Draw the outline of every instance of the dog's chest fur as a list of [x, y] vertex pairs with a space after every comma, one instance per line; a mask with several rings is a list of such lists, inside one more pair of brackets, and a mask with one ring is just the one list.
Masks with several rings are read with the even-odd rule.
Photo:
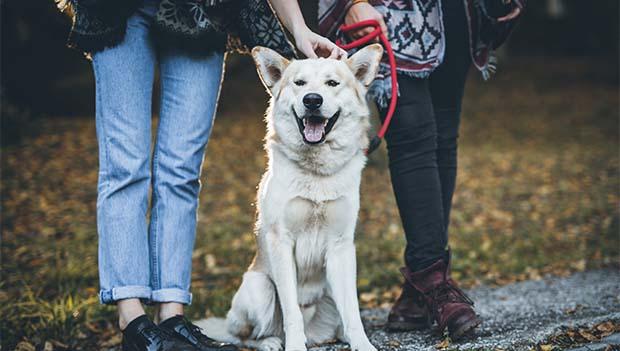
[[297, 275], [298, 297], [300, 305], [311, 305], [325, 295], [325, 253], [347, 233], [346, 226], [354, 222], [359, 204], [359, 186], [364, 160], [363, 156], [353, 160], [338, 173], [330, 176], [317, 176], [297, 167], [294, 163], [278, 154], [270, 153], [272, 160], [270, 166], [261, 183], [259, 193], [259, 236], [275, 228], [280, 228], [273, 233], [262, 237], [266, 240], [290, 240], [294, 242], [294, 253]]
[[283, 218], [289, 237], [295, 241], [294, 254], [297, 269], [298, 291], [299, 304], [303, 305], [312, 304], [324, 295], [325, 279], [325, 255], [331, 241], [335, 241], [342, 231], [342, 221], [338, 220], [347, 205], [347, 201], [343, 198], [335, 200], [317, 203], [298, 197], [289, 201], [283, 214]]
[[298, 303], [303, 306], [312, 305], [324, 296], [326, 287], [325, 266], [326, 253], [331, 243], [337, 241], [342, 232], [344, 221], [340, 220], [348, 204], [347, 198], [341, 198], [320, 202], [316, 202], [300, 197], [295, 197], [285, 202], [280, 219], [283, 230], [275, 232], [272, 240], [292, 240], [294, 244], [294, 254], [297, 276], [297, 289]]

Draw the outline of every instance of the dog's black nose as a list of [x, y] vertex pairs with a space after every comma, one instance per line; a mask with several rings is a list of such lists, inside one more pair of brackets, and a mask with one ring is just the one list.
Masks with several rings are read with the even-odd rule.
[[315, 110], [319, 108], [322, 105], [323, 99], [321, 95], [314, 93], [307, 93], [303, 98], [303, 102], [306, 108], [310, 110]]

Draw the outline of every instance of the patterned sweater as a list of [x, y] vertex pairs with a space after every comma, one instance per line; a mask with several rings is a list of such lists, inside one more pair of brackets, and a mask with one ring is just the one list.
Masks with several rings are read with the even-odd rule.
[[[271, 48], [290, 58], [295, 56], [295, 49], [288, 39], [282, 26], [267, 0], [160, 0], [159, 9], [155, 21], [156, 37], [158, 41], [184, 47], [191, 51], [230, 50], [245, 52], [257, 45]], [[440, 0], [368, 0], [384, 16], [388, 29], [390, 42], [395, 53], [398, 73], [419, 77], [426, 77], [442, 62], [445, 45]], [[124, 37], [127, 20], [142, 4], [144, 0], [56, 0], [61, 10], [69, 10], [73, 19], [73, 26], [69, 36], [68, 45], [89, 54], [119, 43]], [[506, 2], [523, 9], [527, 0], [446, 0], [451, 1], [464, 1], [469, 27], [470, 50], [473, 63], [486, 80], [495, 69], [495, 63], [492, 51], [504, 42], [516, 24], [516, 20], [499, 24], [492, 15], [492, 9], [504, 6]], [[319, 0], [319, 32], [333, 40], [344, 39], [344, 34], [338, 30], [350, 5], [352, 0]], [[391, 95], [391, 88], [388, 63], [384, 61], [381, 66], [380, 75], [371, 89], [371, 93], [379, 105], [385, 106]]]
[[[284, 29], [276, 16], [267, 0], [160, 0], [159, 9], [154, 22], [157, 41], [163, 44], [170, 43], [176, 46], [184, 47], [190, 51], [231, 50], [245, 52], [257, 45], [269, 47], [288, 57], [292, 57], [296, 54], [294, 48], [286, 36]], [[128, 18], [142, 5], [144, 0], [56, 0], [59, 8], [70, 13], [73, 21], [72, 29], [69, 35], [68, 45], [89, 54], [117, 44], [123, 39]]]
[[[443, 60], [445, 45], [442, 17], [441, 0], [368, 0], [382, 14], [388, 28], [388, 38], [395, 55], [398, 73], [421, 78], [427, 77]], [[495, 60], [492, 52], [504, 42], [516, 24], [516, 20], [501, 23], [496, 21], [494, 14], [498, 11], [509, 11], [514, 7], [524, 8], [527, 0], [444, 0], [448, 1], [463, 1], [465, 5], [470, 41], [470, 52], [474, 66], [482, 73], [484, 79], [488, 79], [495, 68]], [[333, 40], [347, 41], [346, 36], [339, 29], [351, 4], [351, 0], [319, 0], [319, 32]], [[386, 55], [384, 57], [378, 77], [372, 87], [370, 93], [380, 106], [386, 106], [391, 94], [391, 83], [389, 65]]]

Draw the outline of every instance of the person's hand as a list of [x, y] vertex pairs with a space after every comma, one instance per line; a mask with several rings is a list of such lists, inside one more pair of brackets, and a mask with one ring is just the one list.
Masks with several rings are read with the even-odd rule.
[[[504, 16], [497, 19], [498, 22], [505, 22], [513, 19], [519, 16], [521, 12], [521, 8], [520, 6], [516, 6], [510, 13]], [[510, 1], [512, 0], [508, 0], [508, 3], [512, 2]]]
[[[365, 20], [375, 20], [379, 22], [383, 33], [387, 38], [387, 27], [384, 21], [382, 14], [376, 10], [373, 6], [366, 2], [357, 2], [350, 7], [344, 19], [346, 25], [350, 25]], [[371, 27], [366, 27], [358, 30], [349, 32], [349, 36], [353, 39], [358, 39], [372, 32], [375, 29]], [[379, 42], [379, 38], [375, 38], [375, 42]]]
[[295, 43], [297, 47], [306, 57], [311, 58], [326, 57], [336, 59], [347, 58], [347, 52], [339, 47], [330, 40], [315, 33], [305, 26], [293, 33]]

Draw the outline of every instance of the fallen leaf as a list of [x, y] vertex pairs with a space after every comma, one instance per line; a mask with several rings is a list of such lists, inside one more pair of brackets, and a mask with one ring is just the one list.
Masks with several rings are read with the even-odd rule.
[[104, 347], [111, 347], [119, 345], [122, 341], [122, 337], [120, 333], [118, 333], [101, 343], [101, 346]]
[[388, 341], [387, 345], [391, 347], [400, 347], [401, 345], [401, 343], [397, 340], [392, 340]]
[[441, 342], [435, 345], [435, 348], [439, 350], [443, 350], [447, 349], [450, 345], [450, 338], [444, 338]]
[[579, 334], [584, 338], [589, 341], [594, 341], [599, 339], [588, 331], [586, 330], [579, 330]]
[[22, 341], [16, 345], [15, 351], [36, 351], [35, 346], [34, 346], [28, 342], [24, 341]]

